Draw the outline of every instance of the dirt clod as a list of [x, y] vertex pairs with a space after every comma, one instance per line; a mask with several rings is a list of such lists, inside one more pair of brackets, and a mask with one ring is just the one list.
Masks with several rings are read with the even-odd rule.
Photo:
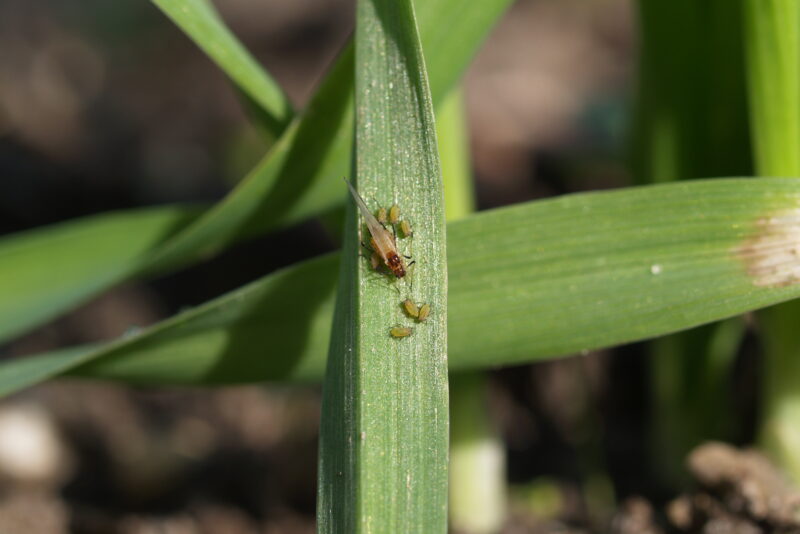
[[724, 443], [710, 442], [696, 448], [688, 457], [687, 466], [692, 476], [699, 486], [695, 492], [678, 497], [669, 504], [666, 511], [671, 524], [682, 532], [758, 534], [764, 532], [800, 532], [800, 490], [792, 486], [774, 466], [761, 454], [752, 450], [740, 450]]
[[620, 507], [612, 522], [612, 526], [611, 531], [615, 534], [662, 534], [662, 529], [656, 524], [653, 509], [651, 505], [647, 500], [637, 497], [632, 497], [625, 500]]

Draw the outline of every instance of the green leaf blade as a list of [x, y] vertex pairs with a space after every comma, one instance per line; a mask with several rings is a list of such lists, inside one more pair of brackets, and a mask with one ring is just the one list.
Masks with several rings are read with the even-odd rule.
[[0, 341], [21, 333], [32, 324], [43, 322], [53, 317], [64, 308], [87, 300], [99, 291], [126, 278], [148, 253], [158, 247], [172, 234], [191, 223], [197, 216], [198, 209], [182, 207], [164, 207], [104, 214], [10, 236], [0, 241]]
[[[742, 265], [729, 252], [744, 235], [735, 232], [722, 239], [726, 224], [736, 224], [737, 218], [755, 217], [751, 208], [739, 205], [744, 198], [733, 187], [729, 198], [722, 194], [713, 196], [716, 207], [700, 192], [710, 186], [703, 182], [684, 189], [679, 186], [666, 189], [658, 204], [652, 195], [659, 189], [643, 188], [629, 191], [570, 196], [538, 203], [536, 214], [537, 228], [529, 222], [530, 211], [516, 207], [495, 211], [491, 217], [471, 218], [451, 228], [450, 243], [475, 243], [463, 256], [451, 257], [451, 307], [459, 312], [459, 321], [451, 323], [452, 352], [482, 355], [492, 349], [506, 363], [529, 360], [529, 353], [562, 355], [666, 333], [679, 329], [668, 326], [694, 315], [693, 325], [705, 322], [700, 317], [717, 308], [712, 315], [721, 316], [736, 291], [752, 286]], [[709, 299], [708, 284], [717, 279], [724, 281], [714, 287], [718, 295]], [[495, 246], [489, 236], [504, 235], [503, 248]], [[531, 322], [514, 319], [521, 315], [531, 316]], [[481, 356], [472, 365], [481, 366]], [[623, 334], [618, 323], [626, 323]]]
[[[414, 225], [413, 252], [418, 261], [405, 277], [393, 282], [377, 276], [360, 256], [359, 241], [367, 241], [353, 205], [349, 204], [338, 300], [324, 389], [318, 494], [319, 532], [446, 532], [448, 414], [447, 399], [446, 265], [443, 193], [431, 99], [411, 2], [405, 1], [364, 0], [358, 3], [356, 39], [356, 177], [361, 196], [399, 205], [403, 216]], [[430, 305], [433, 312], [425, 322], [417, 324], [400, 310], [404, 298]], [[401, 339], [390, 336], [390, 329], [399, 324], [413, 329], [410, 336]], [[411, 240], [397, 240], [399, 254], [409, 250]]]

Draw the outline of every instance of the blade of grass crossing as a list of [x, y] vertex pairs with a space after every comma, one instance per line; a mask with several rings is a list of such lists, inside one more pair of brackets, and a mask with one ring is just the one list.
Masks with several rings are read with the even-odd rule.
[[[800, 286], [788, 282], [796, 265], [793, 239], [781, 239], [796, 232], [796, 218], [779, 216], [796, 210], [800, 199], [800, 180], [763, 178], [696, 181], [569, 196], [483, 212], [448, 225], [449, 294], [448, 299], [449, 362], [452, 370], [476, 369], [541, 360], [670, 333], [799, 297]], [[329, 337], [339, 255], [330, 255], [283, 270], [139, 333], [135, 337], [86, 355], [72, 375], [155, 384], [210, 384], [264, 381], [305, 381], [321, 379]], [[25, 358], [0, 365], [0, 392], [7, 393], [21, 387], [9, 378]], [[50, 377], [51, 369], [44, 363], [39, 367], [25, 364], [42, 378]], [[371, 278], [365, 285], [381, 284], [382, 278]]]
[[[446, 298], [447, 292], [444, 211], [441, 176], [429, 87], [411, 2], [406, 0], [358, 0], [356, 22], [356, 90], [355, 171], [361, 196], [399, 205], [403, 216], [414, 224], [413, 253], [417, 260], [409, 275], [391, 285], [386, 279], [379, 279], [359, 254], [357, 215], [351, 204], [346, 228], [340, 290], [324, 387], [318, 493], [318, 532], [446, 533], [448, 431]], [[402, 313], [401, 303], [404, 298], [430, 305], [432, 311], [426, 322], [416, 324]], [[393, 338], [389, 332], [396, 323], [413, 329], [408, 338]]]
[[341, 202], [341, 185], [335, 177], [343, 174], [349, 161], [351, 144], [347, 134], [352, 131], [352, 78], [353, 58], [352, 47], [348, 47], [323, 83], [302, 118], [294, 121], [262, 160], [239, 184], [237, 188], [204, 214], [195, 224], [176, 235], [158, 251], [158, 256], [153, 259], [154, 268], [162, 268], [183, 262], [188, 258], [206, 257], [215, 254], [235, 241], [284, 226], [330, 209]]
[[[800, 4], [791, 0], [743, 0], [745, 19], [750, 111], [757, 172], [763, 175], [800, 176]], [[763, 414], [759, 431], [759, 443], [789, 474], [796, 482], [800, 482], [800, 391], [797, 386], [800, 381], [800, 336], [796, 327], [800, 311], [800, 302], [795, 301], [762, 312], [759, 316], [763, 324], [765, 350], [763, 392]]]
[[177, 232], [191, 224], [197, 217], [201, 210], [188, 207], [161, 207], [108, 213], [49, 227], [40, 228], [6, 237], [0, 249], [0, 341], [21, 333], [34, 324], [48, 320], [64, 309], [84, 302], [98, 292], [128, 277], [131, 270], [139, 267], [145, 258]]
[[259, 114], [261, 121], [272, 135], [279, 136], [289, 123], [293, 114], [292, 107], [286, 95], [275, 81], [263, 69], [225, 25], [209, 0], [151, 0], [160, 9], [209, 56], [214, 60], [248, 98], [257, 105], [263, 113]]
[[[458, 82], [459, 77], [454, 77], [447, 71], [454, 66], [461, 65], [458, 69], [461, 73], [468, 63], [465, 59], [473, 57], [494, 24], [512, 4], [514, 0], [488, 0], [466, 3], [460, 0], [416, 0], [414, 4], [419, 25], [419, 32], [428, 68], [430, 89], [434, 104], [438, 105]], [[448, 23], [443, 27], [443, 20]], [[457, 27], [457, 34], [453, 32]]]
[[[352, 124], [352, 101], [351, 92], [352, 50], [348, 48], [344, 51], [305, 114], [291, 125], [269, 154], [231, 194], [198, 222], [171, 242], [157, 261], [159, 265], [171, 263], [201, 251], [201, 256], [211, 255], [234, 240], [290, 224], [331, 209], [343, 199], [344, 186], [337, 177], [348, 173], [352, 148], [349, 134]], [[464, 4], [455, 0], [423, 1], [423, 29], [420, 36], [429, 55], [431, 71], [430, 91], [435, 101], [441, 100], [458, 79], [491, 27], [510, 4], [510, 0], [496, 0]], [[449, 20], [448, 31], [443, 33], [439, 25], [441, 20]]]

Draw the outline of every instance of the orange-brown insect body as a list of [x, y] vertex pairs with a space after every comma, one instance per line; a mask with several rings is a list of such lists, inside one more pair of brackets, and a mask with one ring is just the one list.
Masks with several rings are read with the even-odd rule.
[[370, 242], [373, 249], [380, 257], [386, 265], [397, 278], [403, 278], [406, 274], [405, 266], [397, 251], [395, 239], [393, 235], [385, 228], [380, 223], [370, 211], [361, 197], [348, 181], [344, 179], [361, 213], [365, 220], [371, 236]]
[[406, 273], [404, 264], [400, 257], [395, 253], [391, 253], [385, 258], [385, 262], [387, 266], [398, 279], [404, 277]]

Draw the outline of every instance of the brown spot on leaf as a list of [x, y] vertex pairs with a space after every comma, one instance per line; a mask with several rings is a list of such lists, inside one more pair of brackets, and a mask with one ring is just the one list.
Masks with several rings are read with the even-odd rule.
[[733, 251], [744, 263], [747, 272], [752, 278], [754, 285], [761, 287], [783, 287], [800, 282], [800, 209], [794, 209], [759, 219], [756, 224], [756, 232]]

